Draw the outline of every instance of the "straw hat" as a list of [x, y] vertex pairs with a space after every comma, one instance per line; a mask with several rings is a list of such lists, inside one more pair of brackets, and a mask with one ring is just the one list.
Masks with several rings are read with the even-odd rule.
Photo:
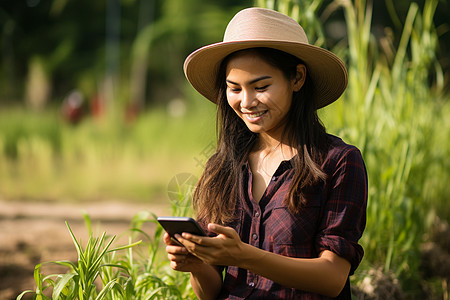
[[187, 78], [195, 89], [212, 102], [217, 103], [217, 94], [215, 82], [221, 61], [227, 56], [235, 51], [257, 47], [265, 47], [277, 49], [293, 55], [304, 61], [313, 83], [314, 89], [313, 93], [317, 108], [323, 107], [338, 99], [347, 86], [347, 72], [343, 62], [334, 54], [322, 48], [309, 44], [303, 28], [292, 18], [273, 10], [253, 7], [242, 10], [236, 14], [227, 26], [223, 41], [202, 47], [190, 54], [186, 59], [184, 65], [184, 71]]

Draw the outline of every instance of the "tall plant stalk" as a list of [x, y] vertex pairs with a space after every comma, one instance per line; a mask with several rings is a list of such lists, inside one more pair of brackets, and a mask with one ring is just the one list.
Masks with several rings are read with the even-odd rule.
[[[429, 70], [433, 70], [436, 61], [435, 52], [437, 37], [432, 23], [437, 1], [431, 0], [426, 2], [423, 14], [416, 3], [412, 3], [406, 18], [401, 39], [392, 66], [373, 50], [370, 28], [371, 4], [364, 1], [347, 2], [343, 3], [348, 28], [349, 50], [349, 86], [343, 100], [339, 103], [345, 116], [339, 125], [341, 132], [361, 148], [367, 164], [371, 186], [368, 213], [367, 231], [363, 239], [366, 249], [366, 259], [372, 263], [383, 261], [385, 272], [393, 271], [399, 276], [407, 277], [416, 273], [418, 265], [417, 257], [422, 235], [427, 227], [427, 216], [433, 213], [428, 205], [427, 190], [419, 188], [426, 182], [433, 151], [432, 143], [435, 131], [432, 120], [437, 116], [434, 109], [436, 94], [428, 84]], [[357, 113], [352, 112], [353, 118], [348, 118], [349, 113], [345, 114], [344, 109], [356, 109]], [[434, 71], [439, 78], [439, 68]]]

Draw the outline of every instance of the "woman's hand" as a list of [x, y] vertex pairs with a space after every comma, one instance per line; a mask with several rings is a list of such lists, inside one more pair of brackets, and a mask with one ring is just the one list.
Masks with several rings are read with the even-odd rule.
[[183, 233], [182, 236], [176, 235], [177, 240], [181, 242], [186, 247], [187, 251], [205, 263], [212, 265], [234, 266], [239, 265], [240, 260], [245, 257], [243, 249], [245, 244], [241, 241], [239, 236], [233, 228], [210, 223], [208, 226], [208, 230], [217, 234], [217, 237], [205, 237], [197, 236], [187, 233]]
[[199, 299], [216, 299], [221, 289], [222, 283], [222, 275], [220, 270], [214, 266], [204, 263], [198, 258], [189, 252], [186, 248], [176, 245], [171, 239], [168, 233], [165, 233], [163, 239], [166, 244], [166, 250], [170, 263], [171, 268], [178, 271], [187, 272], [191, 272], [191, 283], [194, 290]]
[[173, 270], [185, 272], [194, 272], [198, 271], [203, 263], [200, 259], [189, 253], [187, 249], [183, 247], [176, 245], [171, 239], [168, 233], [165, 233], [163, 238], [164, 242], [167, 246], [166, 247], [166, 251], [168, 255], [168, 259], [170, 260], [170, 265]]

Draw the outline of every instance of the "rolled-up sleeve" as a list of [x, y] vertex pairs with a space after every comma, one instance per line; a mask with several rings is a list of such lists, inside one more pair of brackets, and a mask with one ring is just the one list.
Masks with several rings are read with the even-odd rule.
[[366, 169], [360, 151], [356, 148], [351, 146], [338, 153], [334, 153], [334, 157], [328, 161], [330, 163], [325, 167], [328, 175], [327, 184], [328, 193], [323, 205], [319, 229], [316, 239], [316, 249], [319, 253], [325, 250], [329, 250], [346, 259], [351, 263], [350, 275], [353, 274], [361, 261], [364, 254], [363, 248], [358, 242], [361, 237], [366, 225], [367, 189], [368, 184]]

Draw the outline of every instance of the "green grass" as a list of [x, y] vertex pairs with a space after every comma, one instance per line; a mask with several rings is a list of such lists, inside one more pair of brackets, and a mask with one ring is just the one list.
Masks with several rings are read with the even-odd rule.
[[[369, 179], [369, 194], [367, 227], [361, 242], [365, 250], [364, 260], [352, 280], [357, 286], [367, 275], [369, 269], [380, 269], [400, 280], [405, 293], [412, 299], [421, 299], [420, 247], [435, 215], [444, 220], [450, 220], [450, 207], [446, 198], [450, 191], [450, 145], [449, 96], [443, 94], [443, 75], [436, 58], [437, 35], [432, 22], [438, 0], [426, 0], [422, 12], [416, 3], [411, 3], [400, 42], [391, 56], [383, 52], [370, 32], [371, 8], [365, 1], [340, 1], [346, 18], [348, 39], [332, 49], [346, 61], [349, 72], [349, 86], [342, 99], [319, 112], [328, 130], [360, 148], [366, 163]], [[188, 172], [197, 175], [202, 171], [195, 159], [204, 162], [214, 140], [214, 108], [198, 97], [189, 96], [191, 100], [188, 112], [183, 118], [171, 118], [163, 108], [152, 108], [131, 125], [123, 122], [122, 117], [114, 113], [102, 120], [87, 119], [76, 127], [63, 123], [55, 112], [32, 114], [22, 109], [1, 109], [0, 116], [0, 197], [14, 199], [87, 200], [104, 198], [146, 200], [161, 196], [167, 197], [167, 185], [176, 174]], [[181, 294], [189, 288], [184, 277], [178, 279], [162, 262], [166, 259], [154, 254], [157, 248], [153, 246], [136, 263], [128, 248], [125, 259], [117, 253], [115, 257], [107, 256], [112, 261], [127, 261], [128, 278], [148, 280], [155, 274], [167, 274], [168, 284], [182, 282]], [[295, 15], [300, 12], [307, 17], [308, 31], [315, 36], [314, 43], [320, 45], [324, 42], [316, 14], [322, 0], [301, 1], [301, 6], [289, 1], [261, 1], [257, 2]], [[107, 278], [115, 278], [117, 270], [105, 269], [110, 272]], [[155, 291], [162, 286], [147, 285]], [[190, 214], [190, 211], [177, 211], [181, 214]]]
[[0, 197], [7, 199], [51, 200], [60, 201], [79, 201], [97, 199], [130, 199], [139, 201], [147, 200], [164, 195], [170, 179], [178, 173], [189, 172], [198, 175], [201, 171], [196, 159], [204, 160], [203, 149], [215, 142], [215, 124], [213, 107], [205, 102], [205, 106], [197, 109], [194, 104], [185, 116], [179, 118], [171, 117], [163, 107], [152, 108], [145, 112], [133, 123], [125, 123], [121, 115], [113, 114], [102, 119], [88, 119], [77, 125], [66, 124], [59, 116], [57, 112], [52, 110], [36, 113], [18, 108], [2, 108], [0, 114]]

